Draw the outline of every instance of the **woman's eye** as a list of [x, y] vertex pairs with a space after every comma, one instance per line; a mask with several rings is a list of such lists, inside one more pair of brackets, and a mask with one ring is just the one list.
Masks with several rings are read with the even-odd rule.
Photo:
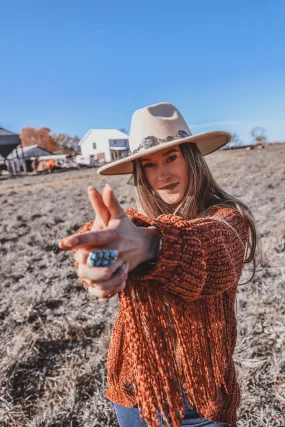
[[[168, 162], [168, 160], [172, 161], [176, 159], [178, 157], [175, 155], [171, 155], [173, 156], [169, 156], [167, 160]], [[153, 163], [146, 163], [148, 164], [144, 164], [143, 167], [143, 168], [147, 168], [152, 167]], [[173, 160], [170, 160], [171, 159]]]
[[169, 157], [168, 158], [167, 160], [175, 158], [173, 159], [175, 159], [178, 157], [175, 155], [173, 155]]

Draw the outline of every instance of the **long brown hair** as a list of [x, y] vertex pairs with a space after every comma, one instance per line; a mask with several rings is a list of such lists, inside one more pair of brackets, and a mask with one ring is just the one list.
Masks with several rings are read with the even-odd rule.
[[133, 182], [138, 206], [138, 211], [151, 218], [155, 218], [160, 215], [169, 213], [181, 216], [183, 219], [188, 220], [196, 218], [202, 218], [206, 216], [210, 207], [218, 205], [226, 207], [230, 206], [236, 208], [246, 217], [249, 229], [249, 235], [246, 247], [246, 251], [244, 263], [247, 264], [253, 262], [253, 273], [250, 279], [244, 285], [250, 282], [254, 276], [258, 264], [257, 259], [257, 252], [260, 256], [260, 260], [262, 263], [262, 250], [255, 219], [249, 207], [243, 202], [237, 198], [229, 194], [221, 188], [215, 180], [204, 158], [196, 144], [184, 142], [180, 146], [181, 151], [188, 165], [189, 181], [188, 187], [182, 200], [177, 207], [169, 204], [162, 200], [156, 192], [152, 190], [145, 177], [143, 169], [139, 158], [133, 161], [133, 173], [131, 178]]

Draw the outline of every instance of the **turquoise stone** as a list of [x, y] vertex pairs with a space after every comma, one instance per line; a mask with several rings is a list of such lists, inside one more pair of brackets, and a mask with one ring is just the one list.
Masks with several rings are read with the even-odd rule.
[[87, 261], [88, 266], [92, 267], [99, 266], [105, 266], [116, 263], [115, 262], [118, 257], [118, 251], [116, 250], [100, 250], [92, 252], [91, 252], [88, 258], [88, 263]]
[[108, 260], [109, 258], [109, 253], [106, 251], [104, 251], [104, 260]]
[[111, 252], [111, 256], [115, 258], [119, 257], [118, 256], [118, 251], [116, 250], [112, 250]]

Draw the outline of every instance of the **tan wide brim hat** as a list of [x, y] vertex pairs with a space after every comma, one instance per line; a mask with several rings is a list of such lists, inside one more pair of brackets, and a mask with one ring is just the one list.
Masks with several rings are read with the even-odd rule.
[[176, 107], [169, 103], [163, 102], [157, 104], [151, 105], [135, 111], [132, 117], [130, 130], [129, 141], [130, 152], [128, 156], [110, 163], [99, 168], [96, 172], [100, 175], [112, 175], [131, 174], [133, 171], [133, 165], [132, 161], [163, 149], [187, 142], [196, 144], [203, 156], [210, 154], [230, 142], [232, 136], [229, 132], [223, 131], [211, 131], [193, 135], [183, 117]]

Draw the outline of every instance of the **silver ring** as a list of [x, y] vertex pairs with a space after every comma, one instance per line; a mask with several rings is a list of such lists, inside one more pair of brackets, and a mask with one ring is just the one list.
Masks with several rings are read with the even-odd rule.
[[110, 265], [115, 263], [118, 257], [118, 251], [116, 250], [98, 250], [94, 251], [90, 251], [87, 260], [87, 265], [90, 267], [101, 266], [105, 266]]

